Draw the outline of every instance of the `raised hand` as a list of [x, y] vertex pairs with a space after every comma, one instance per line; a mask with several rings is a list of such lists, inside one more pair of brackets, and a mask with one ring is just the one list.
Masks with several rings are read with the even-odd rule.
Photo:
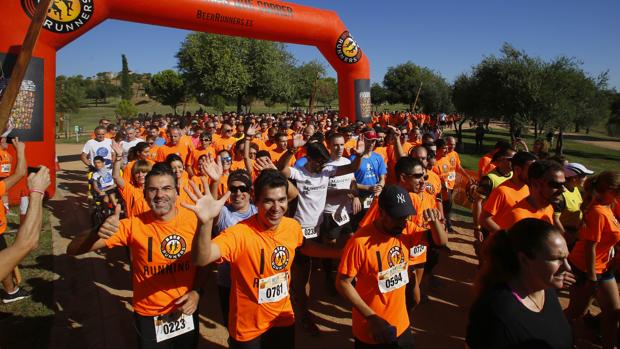
[[246, 136], [248, 137], [252, 137], [256, 136], [258, 127], [255, 125], [249, 125], [245, 132]]
[[197, 184], [192, 181], [188, 182], [191, 188], [187, 187], [183, 188], [194, 203], [193, 206], [182, 201], [181, 205], [185, 208], [193, 211], [202, 224], [206, 224], [219, 215], [222, 208], [230, 196], [230, 191], [226, 192], [218, 201], [211, 194], [209, 190], [209, 185], [204, 177], [200, 177], [205, 189], [204, 194], [199, 188]]
[[29, 190], [45, 191], [51, 182], [50, 178], [49, 169], [44, 166], [40, 166], [39, 170], [35, 173], [31, 173], [28, 177], [27, 181]]
[[18, 153], [23, 153], [25, 150], [25, 143], [19, 141], [18, 137], [16, 137], [12, 139], [12, 143]]
[[111, 148], [115, 154], [115, 157], [119, 157], [122, 156], [123, 152], [122, 148], [119, 143], [118, 143], [114, 140], [112, 140]]
[[298, 148], [304, 146], [306, 142], [303, 138], [303, 135], [299, 134], [295, 134], [293, 137], [293, 146], [294, 148]]
[[223, 168], [221, 158], [217, 155], [217, 161], [214, 161], [209, 153], [206, 158], [206, 161], [201, 165], [201, 169], [203, 173], [210, 177], [214, 182], [220, 179], [223, 173]]
[[270, 159], [266, 158], [257, 158], [254, 163], [254, 166], [257, 171], [262, 171], [266, 169], [273, 169], [277, 170], [277, 168]]

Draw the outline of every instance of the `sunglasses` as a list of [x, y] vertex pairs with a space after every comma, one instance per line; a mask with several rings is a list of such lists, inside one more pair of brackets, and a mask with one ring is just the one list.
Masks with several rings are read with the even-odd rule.
[[250, 190], [249, 189], [247, 186], [243, 185], [241, 186], [229, 186], [229, 191], [232, 193], [240, 192], [241, 193], [246, 193]]
[[221, 161], [224, 162], [230, 162], [232, 161], [232, 157], [221, 157]]
[[232, 132], [232, 129], [223, 129], [222, 132], [229, 133], [227, 132]]
[[208, 138], [204, 138], [202, 139], [201, 140], [201, 141], [206, 142], [210, 142], [213, 140]]
[[564, 187], [565, 182], [561, 182], [549, 181], [548, 184], [551, 188], [558, 189], [563, 189]]

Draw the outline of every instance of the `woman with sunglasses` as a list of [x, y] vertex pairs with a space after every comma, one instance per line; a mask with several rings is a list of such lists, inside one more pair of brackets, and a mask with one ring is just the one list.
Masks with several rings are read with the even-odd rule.
[[205, 155], [209, 155], [212, 159], [216, 158], [215, 150], [213, 146], [212, 136], [209, 132], [205, 131], [200, 136], [200, 143], [198, 147], [188, 156], [188, 161], [186, 169], [190, 176], [195, 176], [199, 170], [198, 159]]
[[620, 225], [612, 210], [611, 206], [620, 196], [620, 171], [604, 171], [598, 175], [588, 179], [585, 184], [586, 197], [583, 223], [579, 231], [579, 237], [569, 256], [569, 260], [577, 278], [577, 282], [571, 290], [569, 307], [565, 310], [569, 320], [573, 321], [584, 316], [592, 301], [595, 296], [602, 312], [602, 319], [601, 328], [603, 340], [603, 348], [615, 348], [618, 325], [618, 312], [620, 312], [620, 300], [618, 288], [613, 271], [610, 267], [614, 252], [614, 247], [620, 240]]

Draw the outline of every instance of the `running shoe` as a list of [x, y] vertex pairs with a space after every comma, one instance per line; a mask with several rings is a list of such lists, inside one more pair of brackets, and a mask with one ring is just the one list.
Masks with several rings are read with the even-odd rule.
[[2, 295], [2, 302], [5, 304], [14, 302], [30, 297], [31, 295], [29, 292], [22, 288], [19, 288], [16, 293], [10, 294], [6, 292]]

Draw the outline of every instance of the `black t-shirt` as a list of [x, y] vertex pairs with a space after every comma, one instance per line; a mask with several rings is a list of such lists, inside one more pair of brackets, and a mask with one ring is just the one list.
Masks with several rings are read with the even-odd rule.
[[545, 291], [545, 303], [541, 312], [536, 313], [528, 309], [515, 297], [507, 286], [503, 285], [486, 291], [473, 305], [470, 311], [466, 340], [471, 349], [491, 348], [498, 349], [514, 349], [518, 348], [539, 349], [572, 349], [572, 334], [570, 325], [564, 315], [555, 290], [549, 289]]

